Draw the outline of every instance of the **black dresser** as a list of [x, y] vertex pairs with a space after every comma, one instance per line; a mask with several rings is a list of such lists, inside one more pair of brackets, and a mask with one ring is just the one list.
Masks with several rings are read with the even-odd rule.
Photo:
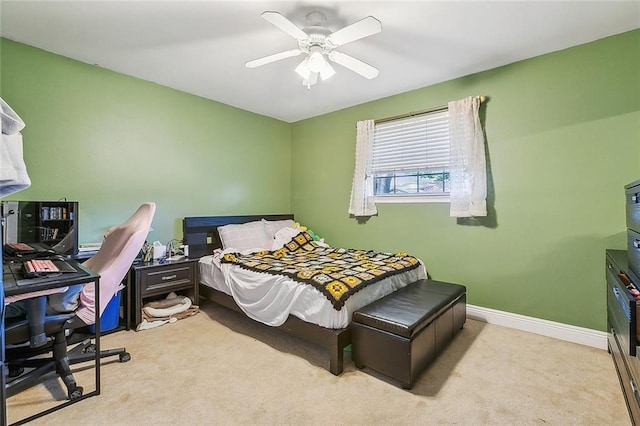
[[[626, 218], [628, 241], [628, 247], [627, 251], [629, 264], [629, 268], [637, 275], [640, 276], [640, 180], [625, 186], [626, 210]], [[635, 284], [640, 286], [640, 282]]]
[[607, 308], [608, 336], [608, 346], [618, 374], [631, 419], [633, 424], [640, 424], [640, 350], [638, 346], [640, 341], [640, 326], [638, 322], [640, 312], [640, 179], [625, 186], [626, 208], [626, 218], [628, 242], [627, 250], [606, 250]]
[[633, 424], [640, 424], [640, 396], [638, 387], [640, 375], [640, 362], [637, 349], [637, 305], [637, 301], [625, 284], [625, 277], [634, 283], [640, 283], [639, 279], [634, 274], [629, 272], [626, 251], [620, 250], [607, 250], [606, 257], [607, 305], [608, 337], [608, 346], [615, 365]]

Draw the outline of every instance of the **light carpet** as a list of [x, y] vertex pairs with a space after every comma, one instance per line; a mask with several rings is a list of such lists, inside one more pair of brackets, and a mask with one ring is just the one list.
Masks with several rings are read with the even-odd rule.
[[[327, 371], [328, 355], [318, 347], [257, 323], [225, 308], [203, 301], [200, 314], [155, 329], [140, 331], [122, 331], [104, 336], [101, 341], [103, 348], [125, 346], [131, 354], [132, 361], [102, 360], [101, 394], [76, 403], [34, 421], [34, 425], [64, 425], [76, 423], [95, 425], [205, 425], [339, 425], [419, 425], [442, 424], [482, 425], [631, 425], [611, 356], [606, 351], [471, 320], [419, 379], [411, 391], [404, 390], [391, 381], [354, 367], [349, 352], [345, 352], [345, 372], [337, 377]], [[11, 398], [7, 404], [9, 422], [14, 422], [64, 399], [67, 392], [55, 378]], [[78, 382], [89, 389], [93, 380], [93, 370], [85, 366], [75, 373]]]

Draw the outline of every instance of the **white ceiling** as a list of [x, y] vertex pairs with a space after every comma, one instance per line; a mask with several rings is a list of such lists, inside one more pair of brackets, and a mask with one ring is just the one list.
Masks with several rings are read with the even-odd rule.
[[[75, 59], [288, 122], [292, 122], [503, 65], [623, 32], [640, 27], [640, 1], [326, 1], [162, 1], [54, 1], [2, 1], [0, 5], [0, 34], [7, 38]], [[279, 12], [303, 28], [306, 14], [314, 10], [322, 10], [328, 16], [327, 26], [333, 31], [371, 15], [383, 22], [381, 33], [345, 45], [337, 49], [379, 68], [379, 77], [368, 80], [338, 65], [336, 76], [307, 90], [294, 70], [302, 57], [294, 57], [253, 69], [244, 68], [245, 61], [298, 47], [295, 40], [262, 18], [260, 14], [267, 10]]]

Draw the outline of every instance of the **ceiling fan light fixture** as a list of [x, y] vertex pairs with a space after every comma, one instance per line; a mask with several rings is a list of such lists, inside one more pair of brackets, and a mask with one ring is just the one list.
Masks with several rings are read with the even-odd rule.
[[299, 75], [305, 80], [309, 79], [310, 76], [312, 72], [309, 66], [309, 58], [307, 57], [295, 68], [295, 72]]
[[304, 78], [302, 82], [303, 85], [307, 87], [309, 90], [311, 86], [314, 85], [318, 82], [318, 73], [312, 72], [311, 72], [308, 78]]
[[311, 67], [313, 54], [307, 57], [295, 68], [295, 72], [303, 79], [302, 84], [308, 88], [318, 82], [318, 75], [321, 79], [323, 81], [328, 79], [336, 73], [335, 69], [322, 56], [319, 52], [321, 56], [322, 64], [317, 72], [312, 66]]
[[324, 57], [321, 51], [321, 48], [317, 47], [312, 47], [310, 51], [308, 65], [312, 72], [321, 72], [324, 68], [328, 61]]
[[323, 68], [320, 72], [320, 76], [323, 81], [324, 81], [328, 79], [333, 76], [336, 72], [334, 68], [327, 62], [325, 60], [325, 64]]

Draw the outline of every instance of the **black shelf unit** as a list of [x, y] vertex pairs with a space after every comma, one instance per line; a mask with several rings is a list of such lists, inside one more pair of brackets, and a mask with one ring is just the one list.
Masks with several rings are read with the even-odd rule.
[[78, 202], [74, 201], [2, 201], [2, 216], [5, 221], [5, 243], [41, 243], [49, 247], [59, 246], [55, 250], [72, 257], [76, 257], [78, 246]]
[[54, 246], [64, 239], [74, 228], [77, 215], [78, 202], [34, 202], [26, 205], [26, 209], [21, 212], [25, 226], [19, 229], [19, 241], [31, 241], [44, 243], [50, 246]]

